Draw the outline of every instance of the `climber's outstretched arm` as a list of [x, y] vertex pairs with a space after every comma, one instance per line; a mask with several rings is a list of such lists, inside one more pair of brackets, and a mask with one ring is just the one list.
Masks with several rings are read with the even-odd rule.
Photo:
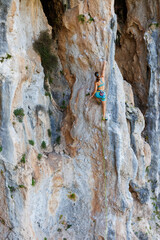
[[106, 61], [103, 62], [103, 63], [101, 77], [103, 77], [104, 79], [105, 75], [106, 65]]

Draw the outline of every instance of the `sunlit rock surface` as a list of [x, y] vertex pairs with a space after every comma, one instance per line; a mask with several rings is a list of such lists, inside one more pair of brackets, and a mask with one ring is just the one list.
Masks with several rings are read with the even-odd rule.
[[[1, 184], [0, 207], [0, 230], [2, 239], [27, 240], [80, 240], [84, 239], [107, 240], [126, 240], [133, 239], [158, 240], [160, 236], [158, 228], [159, 224], [159, 149], [159, 72], [158, 64], [159, 58], [158, 44], [159, 32], [158, 28], [153, 26], [145, 33], [146, 55], [148, 51], [147, 61], [151, 71], [147, 114], [146, 112], [147, 127], [143, 114], [134, 102], [136, 91], [133, 96], [132, 86], [124, 80], [115, 60], [115, 47], [117, 27], [117, 18], [114, 12], [114, 2], [93, 0], [83, 1], [62, 1], [55, 9], [56, 14], [59, 6], [64, 6], [59, 13], [63, 13], [63, 17], [60, 21], [59, 15], [47, 15], [49, 7], [54, 9], [55, 1], [47, 3], [37, 0], [31, 1], [23, 0], [1, 1], [1, 7], [3, 14], [0, 15], [2, 24], [0, 40], [0, 111], [0, 148], [0, 178]], [[52, 74], [53, 81], [50, 85], [52, 97], [47, 96], [44, 87], [44, 80], [45, 76], [40, 57], [33, 49], [33, 44], [38, 38], [41, 32], [48, 30], [54, 39], [52, 48], [58, 59], [58, 67]], [[107, 59], [106, 76], [107, 110], [108, 122], [101, 122], [101, 106], [93, 99], [89, 100], [89, 94], [94, 90], [94, 72], [101, 69], [103, 59]], [[54, 26], [57, 19], [61, 22], [57, 32], [48, 25], [48, 20]], [[15, 114], [17, 109], [21, 109], [20, 114]], [[52, 16], [58, 16], [54, 22]], [[143, 66], [143, 57], [140, 61]], [[118, 64], [121, 61], [119, 55]]]

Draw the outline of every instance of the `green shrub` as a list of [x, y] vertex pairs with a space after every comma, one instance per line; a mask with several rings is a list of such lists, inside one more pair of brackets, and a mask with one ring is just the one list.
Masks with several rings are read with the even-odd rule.
[[18, 169], [18, 168], [17, 164], [14, 169], [14, 171]]
[[94, 18], [89, 14], [91, 13], [88, 13], [89, 17], [90, 17], [88, 21], [86, 22], [90, 23], [95, 21]]
[[48, 132], [48, 136], [51, 137], [51, 130], [49, 129], [46, 131]]
[[18, 108], [20, 109], [15, 109], [14, 112], [14, 114], [17, 118], [19, 122], [22, 122], [23, 120], [24, 115], [25, 116], [23, 108]]
[[85, 21], [85, 16], [83, 14], [79, 14], [81, 15], [78, 15], [78, 21], [82, 23], [83, 25]]
[[64, 229], [67, 230], [72, 226], [71, 224], [67, 224], [66, 228]]
[[37, 156], [38, 160], [41, 160], [42, 156], [43, 155], [39, 153]]
[[34, 141], [32, 140], [30, 140], [28, 141], [30, 145], [34, 146]]
[[23, 163], [27, 162], [26, 161], [26, 157], [25, 154], [23, 154], [20, 162]]
[[152, 23], [148, 26], [151, 27], [152, 26], [159, 27], [159, 23], [155, 22], [156, 23]]
[[90, 17], [88, 21], [86, 22], [90, 23], [94, 21], [94, 18]]
[[10, 190], [10, 192], [13, 192], [17, 190], [12, 186], [9, 186], [8, 187]]
[[53, 79], [50, 75], [49, 77], [49, 83], [52, 84], [53, 83]]
[[61, 137], [59, 135], [56, 139], [56, 143], [59, 144], [60, 144]]
[[3, 149], [1, 145], [0, 147], [0, 151], [1, 153]]
[[27, 188], [23, 185], [18, 185], [19, 188]]
[[42, 149], [46, 149], [46, 145], [45, 141], [42, 141], [41, 146]]
[[76, 201], [76, 194], [75, 193], [71, 193], [67, 195], [69, 199], [74, 200], [72, 201]]
[[42, 31], [40, 34], [39, 38], [34, 42], [33, 47], [35, 51], [39, 54], [41, 58], [42, 66], [43, 66], [45, 75], [46, 75], [51, 72], [52, 72], [53, 69], [57, 67], [58, 61], [57, 57], [52, 53], [51, 46], [53, 41], [48, 32], [49, 31]]
[[35, 186], [36, 182], [36, 181], [32, 176], [32, 186]]
[[61, 69], [60, 73], [63, 77], [64, 75], [64, 71], [62, 70]]
[[66, 104], [65, 106], [66, 103], [64, 99], [62, 102], [62, 104], [61, 109], [65, 110], [66, 108]]
[[0, 217], [0, 224], [1, 222], [4, 226], [6, 224], [4, 219]]
[[11, 55], [7, 53], [6, 59], [9, 59], [13, 57]]
[[10, 59], [12, 56], [11, 55], [7, 53], [7, 56], [5, 57], [0, 57], [0, 62], [3, 63], [5, 61], [3, 60]]
[[5, 59], [4, 57], [0, 57], [0, 61], [2, 64]]
[[46, 90], [45, 95], [46, 96], [48, 96], [51, 100], [51, 96], [50, 92], [47, 92]]

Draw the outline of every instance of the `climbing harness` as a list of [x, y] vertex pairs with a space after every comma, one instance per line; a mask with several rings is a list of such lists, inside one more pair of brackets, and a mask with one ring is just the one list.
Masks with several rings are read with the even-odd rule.
[[101, 89], [99, 95], [102, 96], [104, 95], [104, 93]]
[[105, 214], [106, 220], [105, 218], [106, 222], [106, 240], [107, 238], [107, 183], [106, 168], [105, 154], [104, 147], [104, 138], [102, 124], [103, 120], [101, 120], [101, 129], [102, 143], [102, 149], [103, 163], [104, 174], [105, 182]]
[[106, 99], [106, 93], [105, 92], [101, 90], [97, 90], [94, 96], [100, 100], [103, 101], [107, 100]]

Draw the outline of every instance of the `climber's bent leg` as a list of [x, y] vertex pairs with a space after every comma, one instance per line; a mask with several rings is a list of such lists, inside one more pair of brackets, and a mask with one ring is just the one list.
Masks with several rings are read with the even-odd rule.
[[94, 97], [96, 100], [99, 105], [101, 102], [99, 98], [95, 97]]

